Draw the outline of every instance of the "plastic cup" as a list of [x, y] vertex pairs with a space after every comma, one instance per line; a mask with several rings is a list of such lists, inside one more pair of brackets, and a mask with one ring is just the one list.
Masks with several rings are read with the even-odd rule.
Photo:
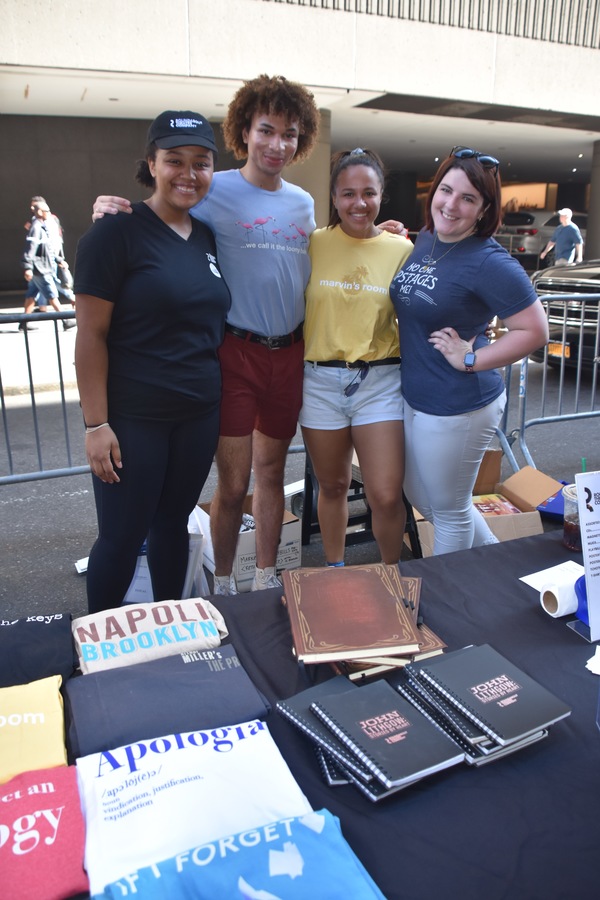
[[581, 552], [582, 548], [576, 486], [576, 484], [570, 484], [565, 486], [562, 490], [564, 505], [564, 520], [563, 543], [570, 551]]

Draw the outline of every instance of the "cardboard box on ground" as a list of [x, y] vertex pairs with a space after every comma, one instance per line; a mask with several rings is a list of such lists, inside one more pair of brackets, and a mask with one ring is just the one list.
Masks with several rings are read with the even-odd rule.
[[[498, 515], [493, 514], [485, 516], [490, 528], [500, 542], [542, 533], [543, 527], [538, 507], [563, 488], [563, 484], [532, 467], [526, 466], [502, 482], [500, 482], [502, 450], [488, 450], [484, 455], [473, 492], [474, 496], [489, 494], [499, 494], [519, 509], [519, 513]], [[423, 518], [420, 512], [414, 509], [423, 556], [433, 555], [434, 531], [433, 526]]]
[[[276, 563], [277, 571], [296, 568], [301, 565], [301, 521], [289, 511], [284, 510], [282, 525]], [[239, 592], [249, 591], [253, 580], [256, 563], [256, 543], [255, 532], [251, 530], [239, 534], [233, 570]], [[197, 510], [204, 538], [203, 549], [205, 567], [213, 574], [215, 568], [214, 553], [210, 531], [210, 501], [198, 504]], [[244, 501], [243, 512], [252, 515], [252, 495], [248, 495]]]

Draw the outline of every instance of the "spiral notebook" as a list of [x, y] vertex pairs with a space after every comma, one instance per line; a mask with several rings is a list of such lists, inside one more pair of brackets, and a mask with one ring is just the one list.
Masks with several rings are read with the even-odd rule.
[[449, 653], [415, 664], [419, 677], [438, 691], [469, 719], [497, 743], [506, 745], [548, 728], [552, 724], [570, 715], [572, 709], [533, 678], [517, 667], [488, 644], [484, 644]]
[[453, 723], [454, 719], [446, 716], [439, 707], [429, 701], [429, 695], [422, 691], [416, 683], [406, 679], [403, 683], [396, 679], [393, 684], [394, 688], [413, 705], [418, 709], [459, 746], [465, 752], [465, 761], [468, 765], [479, 767], [508, 755], [537, 742], [548, 736], [548, 729], [543, 729], [515, 742], [503, 746], [490, 739], [485, 742], [473, 744], [465, 738], [461, 730], [455, 727]]
[[354, 690], [336, 695], [325, 695], [311, 704], [311, 709], [327, 727], [386, 788], [403, 786], [463, 761], [464, 753], [428, 719], [395, 691], [387, 682], [382, 680], [370, 683]]
[[371, 773], [332, 733], [311, 711], [311, 703], [326, 695], [350, 691], [355, 692], [360, 689], [343, 676], [340, 675], [325, 682], [317, 684], [289, 698], [278, 701], [276, 705], [277, 712], [285, 718], [321, 748], [329, 752], [335, 760], [354, 772], [357, 776], [367, 780], [374, 778]]

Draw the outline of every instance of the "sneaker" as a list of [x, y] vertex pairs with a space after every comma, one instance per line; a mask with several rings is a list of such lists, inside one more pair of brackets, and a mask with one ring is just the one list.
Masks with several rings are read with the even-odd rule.
[[282, 583], [276, 575], [274, 567], [266, 567], [263, 569], [256, 567], [255, 574], [250, 591], [254, 591], [282, 587]]
[[230, 576], [214, 576], [213, 594], [223, 596], [232, 596], [238, 594], [236, 583], [233, 574], [228, 575]]
[[69, 320], [63, 320], [63, 328], [65, 331], [73, 328], [76, 327], [76, 321], [71, 319]]
[[25, 322], [21, 322], [19, 325], [19, 330], [22, 331], [34, 331], [38, 330], [36, 326], [33, 326]]

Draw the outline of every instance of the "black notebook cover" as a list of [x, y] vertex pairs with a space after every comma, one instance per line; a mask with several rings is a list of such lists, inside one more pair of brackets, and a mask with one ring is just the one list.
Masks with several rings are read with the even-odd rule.
[[330, 753], [338, 762], [343, 764], [358, 776], [367, 779], [374, 778], [368, 768], [361, 764], [316, 716], [311, 712], [311, 703], [325, 695], [359, 690], [359, 688], [342, 675], [313, 686], [285, 700], [277, 701], [276, 710], [314, 742]]
[[387, 788], [401, 786], [463, 761], [465, 755], [455, 744], [403, 698], [385, 681], [376, 681], [344, 694], [325, 696], [312, 704], [311, 708], [326, 725]]
[[405, 683], [395, 680], [393, 687], [435, 724], [465, 752], [465, 762], [470, 765], [478, 767], [494, 761], [537, 742], [548, 736], [548, 731], [544, 729], [527, 736], [521, 740], [503, 746], [494, 741], [481, 742], [476, 744], [471, 744], [453, 724], [453, 720], [445, 716], [436, 705], [430, 703], [427, 694], [421, 691], [420, 686], [406, 678]]
[[435, 687], [463, 713], [499, 744], [505, 745], [539, 731], [570, 714], [571, 710], [565, 703], [487, 644], [467, 648], [418, 663], [419, 677]]

